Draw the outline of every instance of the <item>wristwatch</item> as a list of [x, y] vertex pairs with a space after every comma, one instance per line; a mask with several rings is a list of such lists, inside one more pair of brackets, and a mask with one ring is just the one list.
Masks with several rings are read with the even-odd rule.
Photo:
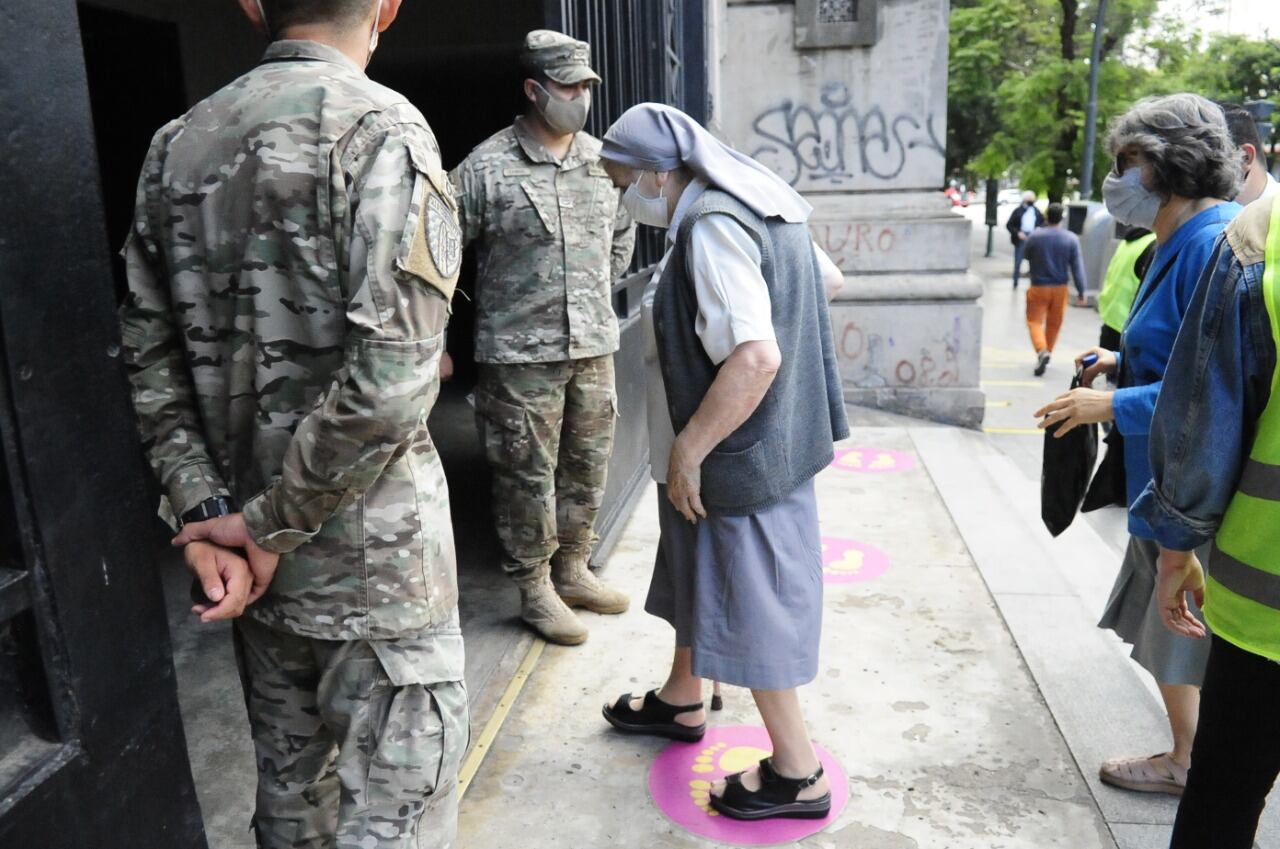
[[236, 511], [233, 504], [229, 498], [222, 496], [214, 496], [204, 500], [194, 507], [181, 515], [180, 521], [183, 525], [207, 520], [228, 515]]

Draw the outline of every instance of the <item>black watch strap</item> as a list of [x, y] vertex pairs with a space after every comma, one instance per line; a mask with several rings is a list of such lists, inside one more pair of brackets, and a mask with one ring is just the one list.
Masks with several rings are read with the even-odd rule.
[[181, 515], [180, 520], [183, 525], [228, 515], [235, 512], [233, 504], [229, 498], [222, 496], [215, 496], [206, 499]]

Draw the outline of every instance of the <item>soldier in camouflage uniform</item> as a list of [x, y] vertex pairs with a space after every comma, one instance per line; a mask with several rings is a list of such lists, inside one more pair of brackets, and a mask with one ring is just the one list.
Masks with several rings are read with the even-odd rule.
[[[363, 66], [400, 4], [395, 0], [241, 0], [247, 15], [276, 36], [262, 63], [156, 133], [140, 176], [134, 225], [125, 248], [130, 290], [122, 312], [123, 340], [145, 447], [174, 514], [186, 522], [175, 543], [204, 539], [244, 551], [258, 578], [274, 579], [235, 627], [236, 647], [260, 773], [254, 827], [264, 849], [452, 847], [456, 830], [456, 776], [469, 733], [452, 535], [445, 478], [425, 422], [438, 390], [438, 367], [461, 248], [454, 202], [433, 135], [417, 108], [365, 76]], [[290, 40], [301, 26], [326, 40]]]
[[559, 33], [539, 29], [527, 35], [521, 61], [531, 78], [523, 82], [528, 108], [513, 124], [479, 145], [453, 172], [464, 242], [478, 242], [476, 354], [480, 372], [476, 398], [478, 421], [493, 476], [493, 506], [506, 569], [521, 590], [523, 619], [547, 639], [564, 644], [582, 643], [588, 631], [569, 606], [581, 606], [598, 613], [620, 613], [628, 608], [627, 596], [602, 584], [587, 567], [597, 539], [594, 527], [603, 496], [616, 408], [612, 354], [619, 348], [619, 331], [611, 300], [611, 285], [629, 266], [635, 232], [598, 157], [601, 142], [582, 131], [590, 104], [591, 85], [601, 80], [591, 69], [589, 45]]

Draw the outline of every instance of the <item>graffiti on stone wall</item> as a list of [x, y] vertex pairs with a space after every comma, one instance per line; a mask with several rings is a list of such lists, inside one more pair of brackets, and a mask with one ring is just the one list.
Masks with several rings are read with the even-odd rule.
[[957, 385], [959, 378], [959, 353], [963, 342], [961, 322], [957, 316], [948, 331], [916, 347], [896, 342], [894, 337], [866, 329], [854, 317], [838, 323], [835, 328], [838, 358], [843, 362], [842, 370], [857, 388], [871, 389], [895, 386], [924, 388]]
[[882, 181], [893, 179], [902, 173], [914, 151], [919, 151], [942, 158], [946, 152], [934, 126], [936, 116], [899, 112], [886, 112], [880, 105], [861, 109], [853, 105], [851, 93], [845, 83], [827, 83], [822, 89], [819, 106], [815, 108], [787, 100], [758, 114], [752, 125], [755, 135], [764, 140], [751, 151], [751, 155], [794, 185], [805, 179], [839, 185], [863, 176]]
[[814, 239], [842, 271], [856, 271], [859, 267], [858, 260], [878, 254], [887, 254], [893, 251], [899, 241], [899, 235], [894, 227], [866, 221], [854, 221], [839, 223], [818, 223], [809, 225]]

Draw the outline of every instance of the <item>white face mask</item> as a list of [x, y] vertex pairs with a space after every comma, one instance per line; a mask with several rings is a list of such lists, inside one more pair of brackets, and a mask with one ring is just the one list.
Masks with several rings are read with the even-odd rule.
[[641, 194], [639, 187], [641, 176], [632, 185], [627, 188], [622, 197], [621, 202], [633, 219], [638, 223], [661, 228], [668, 228], [670, 221], [670, 214], [667, 200], [663, 194], [660, 186], [658, 197], [647, 197]]
[[271, 28], [269, 23], [263, 6], [261, 0], [255, 0], [264, 28], [267, 30], [268, 38], [271, 38]]
[[1116, 176], [1113, 171], [1106, 176], [1102, 189], [1105, 205], [1113, 217], [1122, 224], [1149, 229], [1153, 229], [1156, 218], [1163, 203], [1161, 196], [1145, 187], [1142, 182], [1142, 167], [1128, 167], [1122, 176]]
[[381, 7], [381, 0], [376, 0], [376, 6], [375, 17], [371, 34], [368, 46], [368, 54], [365, 61], [366, 68], [378, 45], [379, 39], [379, 27]]

